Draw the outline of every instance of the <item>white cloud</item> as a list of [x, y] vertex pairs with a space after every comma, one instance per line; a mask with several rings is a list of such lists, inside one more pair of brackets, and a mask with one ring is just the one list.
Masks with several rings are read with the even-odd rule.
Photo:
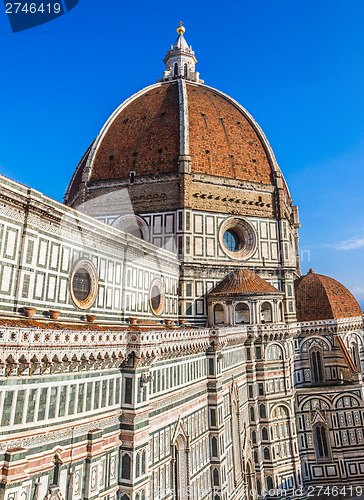
[[342, 241], [336, 244], [330, 245], [325, 245], [325, 246], [337, 249], [338, 250], [353, 250], [357, 249], [362, 248], [364, 247], [364, 237], [355, 237], [350, 239]]

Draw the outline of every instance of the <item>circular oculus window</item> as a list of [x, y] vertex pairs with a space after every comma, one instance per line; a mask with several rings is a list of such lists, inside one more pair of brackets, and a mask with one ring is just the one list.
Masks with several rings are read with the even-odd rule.
[[160, 279], [156, 279], [151, 283], [149, 296], [150, 298], [150, 305], [153, 313], [158, 316], [162, 314], [165, 304], [165, 296], [163, 284]]
[[96, 299], [98, 290], [98, 280], [96, 268], [92, 263], [86, 260], [78, 261], [72, 272], [70, 282], [70, 290], [72, 299], [78, 308], [83, 309], [88, 309], [92, 306]]
[[149, 242], [149, 230], [148, 226], [145, 221], [141, 217], [134, 215], [124, 215], [119, 217], [114, 221], [113, 220], [112, 226], [118, 229], [126, 232], [144, 240]]
[[246, 259], [252, 256], [256, 248], [256, 235], [254, 229], [246, 220], [234, 217], [224, 221], [220, 228], [220, 232], [219, 236], [221, 246], [226, 254], [233, 259], [242, 260]]

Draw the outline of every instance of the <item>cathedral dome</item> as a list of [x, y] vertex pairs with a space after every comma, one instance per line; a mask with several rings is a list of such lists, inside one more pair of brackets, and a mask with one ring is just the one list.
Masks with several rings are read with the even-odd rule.
[[355, 317], [364, 315], [361, 308], [355, 298], [347, 288], [333, 278], [314, 273], [312, 269], [308, 273], [295, 281], [296, 304], [297, 312], [297, 320], [300, 322]]
[[[196, 57], [187, 44], [180, 29], [178, 38], [164, 60], [167, 68], [159, 82], [140, 91], [121, 104], [109, 118], [75, 170], [65, 196], [65, 203], [72, 205], [78, 194], [94, 186], [107, 185], [123, 179], [160, 175], [177, 174], [184, 171], [187, 163], [188, 173], [213, 175], [222, 178], [255, 183], [269, 187], [277, 185], [276, 177], [282, 177], [270, 145], [259, 126], [248, 112], [234, 100], [218, 90], [204, 85], [195, 69]], [[288, 194], [288, 189], [282, 179], [283, 190]]]
[[127, 100], [112, 114], [89, 150], [78, 165], [67, 192], [67, 201], [71, 201], [72, 197], [77, 193], [82, 179], [90, 185], [111, 180], [128, 178], [131, 172], [135, 172], [135, 176], [178, 173], [180, 156], [190, 156], [191, 172], [206, 174], [269, 185], [274, 185], [274, 173], [278, 168], [273, 153], [262, 131], [247, 111], [232, 99], [220, 92], [204, 85], [193, 82], [175, 80], [156, 84], [144, 89]]

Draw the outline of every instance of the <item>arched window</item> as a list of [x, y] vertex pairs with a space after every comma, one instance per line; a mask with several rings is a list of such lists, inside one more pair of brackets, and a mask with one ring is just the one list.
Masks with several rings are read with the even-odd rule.
[[250, 309], [248, 305], [244, 303], [238, 303], [235, 307], [235, 324], [239, 324], [250, 323]]
[[328, 430], [324, 424], [319, 423], [314, 427], [314, 431], [315, 445], [316, 455], [318, 459], [329, 458], [330, 456], [329, 449], [329, 445]]
[[247, 483], [248, 488], [247, 493], [247, 500], [253, 500], [253, 487], [252, 474], [252, 470], [250, 462], [248, 462], [246, 471], [247, 481], [248, 485]]
[[268, 432], [266, 427], [263, 427], [262, 430], [262, 440], [268, 440]]
[[219, 474], [217, 469], [213, 469], [213, 485], [215, 486], [219, 486]]
[[250, 407], [250, 420], [253, 421], [255, 420], [255, 415], [254, 408], [252, 407]]
[[121, 467], [121, 475], [122, 479], [125, 479], [130, 480], [131, 476], [130, 472], [131, 470], [131, 460], [130, 455], [126, 454], [124, 454], [123, 456], [122, 454]]
[[174, 77], [177, 77], [179, 72], [178, 71], [178, 63], [175, 63], [174, 66]]
[[188, 74], [187, 69], [187, 64], [184, 64], [184, 77], [187, 79]]
[[310, 351], [310, 359], [311, 371], [312, 381], [313, 383], [317, 383], [324, 382], [324, 364], [323, 355], [321, 351], [322, 350], [314, 349]]
[[144, 449], [142, 453], [141, 468], [141, 473], [142, 475], [146, 473], [146, 452]]
[[136, 457], [135, 468], [135, 476], [138, 477], [139, 477], [140, 473], [140, 453], [137, 453]]
[[271, 476], [267, 476], [267, 489], [269, 490], [273, 490], [274, 488], [273, 484], [273, 480]]
[[211, 444], [212, 455], [213, 457], [217, 457], [218, 455], [217, 438], [216, 437], [212, 437]]
[[350, 346], [350, 351], [351, 357], [356, 368], [360, 371], [361, 371], [360, 354], [359, 347], [357, 343], [356, 342], [352, 342]]
[[276, 344], [273, 344], [269, 346], [267, 353], [267, 360], [270, 361], [275, 360], [279, 360], [283, 359], [283, 352], [281, 346], [280, 346]]
[[272, 307], [270, 303], [266, 302], [261, 305], [261, 322], [264, 323], [271, 323], [272, 321]]
[[260, 417], [262, 418], [266, 418], [266, 408], [264, 404], [261, 404], [259, 408], [260, 413]]
[[188, 471], [187, 446], [186, 440], [183, 435], [179, 435], [176, 441], [175, 448], [175, 454], [176, 458], [174, 474], [175, 482], [174, 486], [175, 494], [175, 498], [178, 500], [187, 500], [188, 481]]
[[215, 325], [224, 324], [225, 320], [224, 313], [224, 309], [222, 305], [220, 304], [216, 304], [214, 307], [214, 323]]
[[53, 460], [54, 464], [53, 485], [59, 485], [60, 475], [60, 470], [62, 463], [62, 462], [59, 456], [57, 455], [56, 454]]
[[253, 444], [256, 444], [257, 440], [256, 442], [256, 432], [254, 431], [252, 431], [252, 440]]
[[[142, 239], [147, 240], [149, 239], [149, 229], [147, 223], [143, 219], [138, 216], [132, 215], [124, 215], [119, 217], [113, 221], [112, 226]], [[130, 184], [134, 183], [136, 174], [134, 170], [129, 173]]]
[[256, 450], [254, 453], [254, 461], [257, 465], [258, 463], [258, 454]]
[[129, 496], [126, 494], [124, 494], [122, 495], [120, 500], [130, 500]]
[[270, 460], [270, 452], [269, 448], [265, 447], [267, 448], [264, 448], [263, 455], [265, 460]]

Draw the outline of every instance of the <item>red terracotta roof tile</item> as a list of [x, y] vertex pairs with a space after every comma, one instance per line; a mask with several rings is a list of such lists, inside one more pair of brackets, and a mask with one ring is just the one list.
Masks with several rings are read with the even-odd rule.
[[226, 98], [203, 86], [187, 85], [187, 89], [189, 109], [189, 121], [191, 166], [192, 172], [205, 173], [223, 177], [268, 184], [272, 184], [272, 170], [265, 150], [254, 128], [242, 112], [238, 109]]
[[[113, 120], [102, 139], [91, 164], [90, 182], [98, 182], [129, 177], [130, 171], [135, 171], [137, 176], [164, 173], [177, 173], [180, 148], [180, 127], [178, 83], [174, 81], [148, 90], [137, 97], [124, 107]], [[187, 82], [191, 171], [195, 173], [204, 173], [229, 178], [267, 184], [273, 184], [272, 168], [266, 151], [255, 129], [243, 112], [225, 97], [203, 85], [195, 85]], [[66, 202], [70, 201], [78, 191], [88, 155], [87, 153], [78, 165], [69, 187]]]
[[361, 308], [351, 292], [340, 283], [332, 278], [317, 274], [310, 270], [310, 272], [295, 281], [296, 304], [297, 312], [297, 319], [299, 322], [306, 321], [313, 321], [354, 317], [363, 315]]
[[241, 269], [231, 273], [228, 275], [210, 291], [208, 295], [223, 294], [237, 294], [242, 295], [246, 294], [279, 293], [283, 293], [263, 279], [251, 271]]
[[178, 172], [179, 144], [179, 122], [178, 89], [176, 82], [149, 90], [134, 100], [123, 109], [119, 113], [110, 126], [104, 137], [93, 161], [90, 182], [97, 181], [129, 177], [130, 171], [135, 171], [137, 176], [150, 174]]

